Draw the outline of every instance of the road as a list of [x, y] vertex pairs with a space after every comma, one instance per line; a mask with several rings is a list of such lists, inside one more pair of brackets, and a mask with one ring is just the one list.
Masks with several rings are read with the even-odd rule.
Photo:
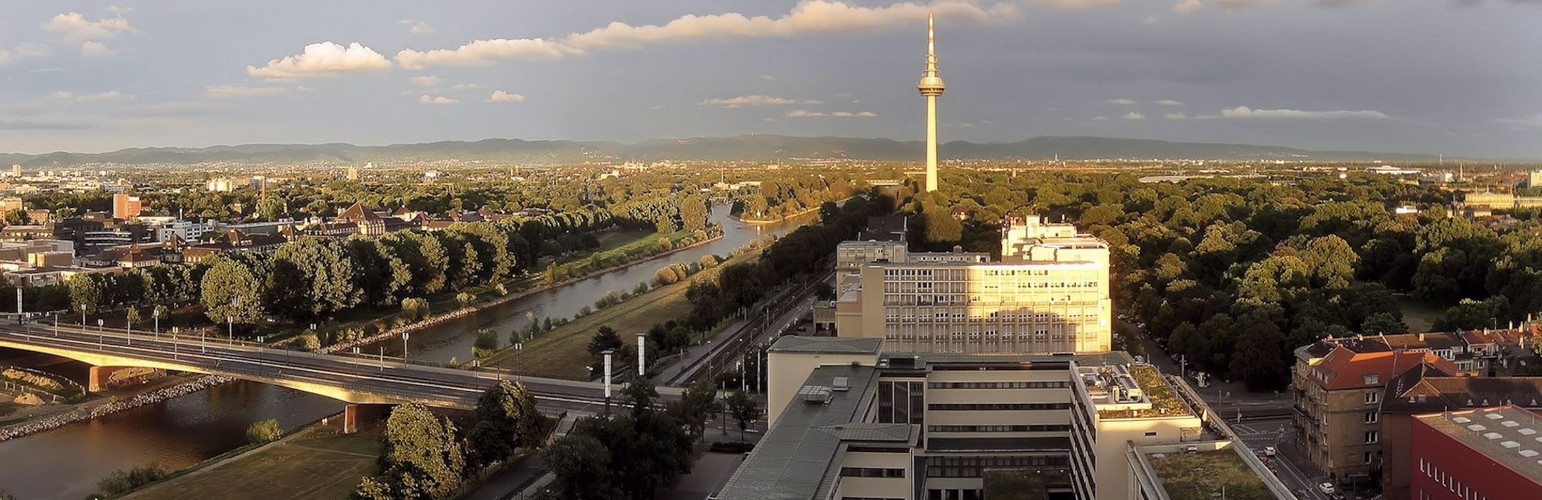
[[[0, 345], [25, 350], [61, 350], [81, 355], [108, 355], [185, 367], [192, 371], [227, 375], [270, 383], [307, 383], [395, 401], [421, 401], [435, 406], [471, 408], [481, 393], [501, 379], [516, 380], [524, 383], [537, 396], [538, 406], [547, 411], [591, 412], [604, 402], [603, 386], [598, 383], [526, 377], [484, 368], [476, 371], [414, 363], [386, 357], [313, 354], [240, 343], [222, 343], [217, 339], [174, 337], [165, 334], [127, 333], [122, 330], [98, 330], [67, 326], [53, 327], [42, 325], [0, 325]], [[662, 399], [678, 398], [679, 389], [660, 387], [659, 391]]]
[[817, 283], [830, 281], [833, 271], [807, 281], [799, 288], [767, 301], [768, 307], [775, 311], [757, 313], [730, 325], [705, 344], [693, 347], [682, 360], [661, 371], [653, 380], [660, 385], [685, 386], [706, 374], [720, 372], [738, 360], [747, 347], [772, 342], [793, 325], [804, 315], [811, 311], [814, 300], [813, 296]]

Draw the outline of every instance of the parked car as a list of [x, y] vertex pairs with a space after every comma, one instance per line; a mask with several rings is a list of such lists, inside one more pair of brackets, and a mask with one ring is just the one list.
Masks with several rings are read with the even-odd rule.
[[1318, 484], [1318, 490], [1323, 493], [1331, 495], [1335, 493], [1336, 489], [1332, 483], [1328, 482]]
[[1269, 457], [1274, 457], [1277, 451], [1274, 446], [1266, 446], [1264, 449], [1264, 454]]

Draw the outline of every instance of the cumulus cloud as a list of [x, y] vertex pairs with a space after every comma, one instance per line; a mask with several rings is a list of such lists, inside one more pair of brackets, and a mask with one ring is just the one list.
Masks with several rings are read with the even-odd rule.
[[1183, 0], [1173, 7], [1173, 11], [1180, 14], [1190, 13], [1203, 7], [1201, 0]]
[[120, 101], [134, 100], [135, 96], [117, 91], [112, 91], [90, 94], [77, 94], [67, 91], [57, 91], [53, 93], [53, 98], [74, 102]]
[[453, 90], [473, 90], [478, 89], [485, 88], [485, 86], [480, 84], [470, 83], [466, 83], [462, 84], [457, 84], [450, 87]]
[[429, 34], [434, 32], [434, 27], [423, 21], [404, 20], [399, 22], [399, 24], [407, 25], [409, 33], [416, 35]]
[[384, 70], [391, 68], [391, 62], [375, 51], [356, 42], [345, 46], [328, 41], [307, 45], [301, 54], [270, 60], [264, 67], [247, 66], [247, 72], [249, 76], [271, 80], [290, 80], [304, 77], [321, 76], [347, 72]]
[[419, 102], [423, 104], [433, 104], [442, 105], [455, 104], [459, 103], [459, 99], [450, 98], [442, 96], [432, 96], [425, 94], [420, 96]]
[[410, 77], [408, 80], [412, 85], [425, 88], [431, 88], [436, 87], [443, 83], [443, 79], [435, 76], [418, 76]]
[[55, 16], [42, 26], [43, 30], [62, 34], [65, 41], [74, 43], [111, 38], [123, 33], [132, 33], [137, 31], [125, 17], [106, 18], [94, 21], [88, 19], [76, 11]]
[[1252, 109], [1247, 106], [1238, 106], [1234, 108], [1223, 109], [1220, 116], [1227, 118], [1282, 119], [1326, 120], [1347, 119], [1357, 119], [1380, 120], [1390, 119], [1390, 116], [1378, 111], [1368, 110], [1341, 110], [1319, 111], [1307, 111], [1288, 109]]
[[1143, 120], [1146, 118], [1144, 114], [1137, 112], [1131, 112], [1127, 113], [1120, 118], [1133, 121]]
[[546, 60], [585, 55], [594, 50], [635, 49], [650, 45], [714, 39], [788, 37], [814, 33], [840, 33], [889, 27], [923, 19], [933, 10], [940, 19], [979, 22], [1015, 15], [1017, 7], [1008, 1], [994, 3], [951, 1], [928, 5], [908, 2], [878, 7], [863, 7], [832, 0], [805, 0], [780, 17], [748, 16], [738, 13], [682, 16], [662, 25], [633, 25], [617, 22], [582, 33], [573, 33], [557, 39], [532, 38], [476, 40], [452, 49], [438, 49], [423, 51], [408, 49], [397, 53], [396, 62], [406, 69], [421, 69], [430, 65], [474, 66], [490, 64], [497, 59]]
[[1158, 100], [1152, 103], [1163, 106], [1181, 106], [1185, 104], [1185, 103], [1181, 101], [1168, 99]]
[[1137, 101], [1130, 99], [1118, 98], [1120, 99], [1112, 99], [1105, 101], [1110, 104], [1121, 105], [1133, 105], [1137, 104]]
[[46, 48], [40, 45], [34, 44], [23, 44], [23, 45], [8, 49], [0, 48], [0, 66], [25, 59], [46, 56], [48, 52]]
[[787, 117], [876, 117], [876, 114], [868, 111], [854, 112], [841, 111], [831, 112], [823, 112], [804, 110], [800, 109], [791, 111], [786, 114]]
[[703, 106], [712, 106], [726, 108], [737, 108], [747, 106], [767, 106], [801, 104], [821, 104], [818, 100], [800, 100], [762, 95], [747, 95], [728, 98], [710, 98], [697, 103]]
[[1100, 7], [1119, 4], [1121, 0], [1036, 0], [1041, 4], [1054, 8], [1067, 10]]
[[290, 87], [270, 86], [249, 86], [227, 85], [206, 86], [204, 94], [209, 97], [214, 98], [234, 98], [256, 96], [266, 96], [284, 94], [291, 91]]
[[113, 55], [115, 53], [104, 44], [93, 41], [86, 41], [81, 43], [81, 52], [83, 56], [90, 57], [101, 57]]
[[488, 97], [487, 102], [500, 103], [515, 103], [522, 102], [526, 99], [522, 94], [514, 93], [510, 93], [500, 89], [493, 91], [489, 98]]

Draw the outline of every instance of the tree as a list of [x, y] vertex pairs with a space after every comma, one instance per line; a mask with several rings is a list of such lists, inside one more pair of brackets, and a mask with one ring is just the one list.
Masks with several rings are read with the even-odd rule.
[[96, 312], [106, 305], [106, 281], [104, 277], [96, 274], [77, 274], [69, 279], [68, 284], [72, 308], [79, 313], [92, 313]]
[[126, 313], [126, 319], [127, 323], [130, 328], [137, 324], [141, 321], [141, 316], [137, 308], [130, 307]]
[[201, 286], [201, 302], [205, 309], [206, 316], [213, 322], [222, 323], [231, 317], [235, 322], [246, 323], [256, 323], [262, 319], [262, 281], [256, 277], [266, 274], [257, 269], [257, 262], [254, 257], [242, 256], [220, 256], [211, 258], [212, 264], [203, 276]]
[[578, 500], [608, 500], [620, 498], [620, 492], [615, 489], [611, 462], [611, 452], [596, 438], [584, 435], [570, 435], [557, 440], [541, 453], [545, 466], [557, 477], [554, 483], [559, 498]]
[[1239, 322], [1247, 325], [1238, 337], [1231, 359], [1230, 373], [1233, 378], [1243, 380], [1250, 391], [1268, 390], [1282, 387], [1289, 378], [1287, 369], [1281, 356], [1281, 346], [1284, 338], [1281, 332], [1272, 322], [1245, 319]]
[[760, 413], [760, 409], [757, 402], [751, 398], [743, 391], [734, 391], [726, 400], [727, 409], [737, 423], [741, 433], [741, 441], [745, 440], [745, 433], [750, 424], [757, 419]]
[[456, 295], [456, 300], [463, 308], [468, 307], [476, 301], [476, 295], [469, 292], [461, 292]]
[[693, 439], [700, 440], [703, 436], [707, 419], [712, 415], [714, 407], [717, 403], [717, 392], [715, 386], [710, 378], [703, 378], [686, 388], [681, 400], [675, 406], [677, 417], [686, 424]]
[[498, 340], [495, 332], [488, 328], [481, 328], [476, 331], [476, 336], [472, 348], [472, 354], [474, 358], [485, 358], [494, 354], [498, 346]]
[[354, 496], [364, 498], [416, 498], [439, 499], [449, 498], [459, 487], [466, 468], [466, 461], [453, 424], [447, 419], [438, 418], [420, 403], [408, 403], [393, 410], [387, 422], [377, 469], [382, 472], [364, 479]]
[[491, 387], [480, 396], [475, 410], [476, 422], [467, 437], [477, 464], [485, 465], [508, 457], [520, 446], [535, 448], [539, 443], [544, 418], [536, 408], [533, 394], [522, 384], [517, 382], [503, 381]]
[[15, 225], [25, 225], [30, 223], [28, 215], [24, 209], [17, 208], [19, 209], [13, 209], [4, 213], [4, 222], [6, 226]]
[[616, 351], [622, 347], [623, 343], [617, 331], [609, 326], [601, 326], [592, 338], [587, 348], [589, 353], [593, 356], [598, 356], [606, 350]]
[[296, 321], [300, 321], [325, 317], [354, 306], [363, 298], [363, 291], [355, 287], [353, 264], [342, 244], [334, 240], [318, 238], [305, 238], [280, 246], [273, 255], [273, 271], [269, 276], [268, 295], [275, 312]]
[[246, 434], [249, 443], [254, 444], [260, 444], [274, 441], [280, 438], [283, 434], [283, 430], [278, 421], [274, 419], [269, 419], [255, 422], [248, 427]]
[[1408, 328], [1401, 319], [1391, 313], [1382, 312], [1373, 314], [1367, 317], [1361, 326], [1361, 331], [1366, 334], [1372, 335], [1379, 334], [1393, 334], [1408, 333]]
[[1432, 330], [1446, 332], [1497, 327], [1497, 317], [1509, 306], [1508, 299], [1503, 296], [1495, 296], [1483, 301], [1478, 301], [1470, 299], [1463, 299], [1455, 306], [1448, 308], [1443, 315], [1437, 318], [1432, 325]]

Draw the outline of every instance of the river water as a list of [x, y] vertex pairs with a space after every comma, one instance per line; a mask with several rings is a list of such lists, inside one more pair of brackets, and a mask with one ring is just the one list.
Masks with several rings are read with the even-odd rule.
[[[252, 422], [276, 418], [287, 431], [343, 410], [343, 402], [290, 389], [239, 380], [233, 383], [6, 442], [0, 442], [0, 488], [22, 499], [80, 499], [96, 490], [96, 482], [116, 470], [155, 462], [173, 471], [244, 445], [246, 429]], [[512, 329], [526, 327], [528, 311], [538, 318], [570, 317], [611, 290], [629, 291], [639, 282], [650, 281], [656, 271], [674, 263], [697, 261], [706, 254], [725, 256], [763, 234], [780, 236], [816, 218], [813, 213], [780, 223], [764, 225], [746, 224], [728, 217], [729, 205], [714, 205], [711, 219], [724, 225], [724, 236], [711, 243], [646, 261], [483, 310], [474, 315], [411, 334], [408, 345], [410, 358], [447, 362], [451, 357], [468, 358], [476, 328], [491, 327], [504, 339]], [[87, 368], [84, 364], [50, 356], [0, 349], [0, 363], [35, 367], [85, 382]], [[400, 355], [401, 339], [383, 342], [388, 355]]]
[[[538, 321], [547, 318], [570, 318], [586, 305], [593, 307], [593, 303], [608, 291], [629, 292], [640, 282], [650, 282], [657, 271], [672, 264], [698, 261], [705, 255], [728, 256], [732, 251], [764, 235], [781, 236], [817, 218], [813, 212], [778, 223], [758, 225], [744, 223], [729, 217], [729, 204], [713, 206], [711, 220], [723, 224], [724, 236], [708, 244], [659, 257], [505, 303], [453, 321], [449, 321], [410, 334], [407, 340], [407, 354], [410, 359], [445, 362], [452, 358], [469, 359], [476, 329], [490, 328], [497, 332], [499, 340], [507, 339], [513, 330], [526, 328], [531, 316]], [[398, 338], [361, 348], [362, 353], [377, 353], [383, 345], [386, 356], [399, 356], [404, 342]]]

